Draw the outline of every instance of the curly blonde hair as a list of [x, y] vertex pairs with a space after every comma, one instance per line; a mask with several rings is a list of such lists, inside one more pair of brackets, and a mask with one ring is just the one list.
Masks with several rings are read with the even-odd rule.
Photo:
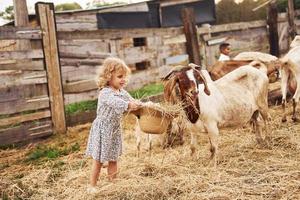
[[108, 86], [108, 84], [111, 79], [113, 73], [115, 72], [119, 72], [124, 73], [127, 78], [126, 82], [128, 81], [128, 77], [131, 72], [129, 67], [126, 65], [124, 61], [118, 58], [113, 57], [109, 57], [105, 59], [102, 66], [100, 67], [99, 68], [97, 73], [96, 82], [99, 89], [100, 90], [107, 86]]

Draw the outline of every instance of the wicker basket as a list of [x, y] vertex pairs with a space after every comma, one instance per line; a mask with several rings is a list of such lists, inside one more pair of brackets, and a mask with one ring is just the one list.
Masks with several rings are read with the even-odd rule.
[[155, 134], [161, 134], [165, 132], [166, 132], [168, 127], [171, 122], [171, 117], [167, 115], [165, 115], [162, 111], [154, 109], [155, 108], [145, 107], [144, 107], [139, 110], [139, 115], [140, 117], [139, 122], [141, 130], [146, 133]]

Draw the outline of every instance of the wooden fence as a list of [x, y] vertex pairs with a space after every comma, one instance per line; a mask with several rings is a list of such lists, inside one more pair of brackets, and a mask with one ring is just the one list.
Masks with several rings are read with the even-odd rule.
[[[62, 70], [62, 74], [65, 102], [66, 104], [88, 100], [92, 100], [97, 98], [96, 86], [94, 81], [96, 70], [101, 64], [104, 58], [109, 55], [114, 55], [124, 59], [133, 71], [130, 81], [127, 87], [128, 90], [136, 89], [153, 82], [157, 82], [169, 70], [171, 65], [183, 64], [188, 62], [188, 57], [186, 49], [186, 41], [182, 26], [177, 28], [132, 29], [116, 30], [82, 30], [58, 31], [58, 35]], [[219, 43], [214, 41], [225, 39], [232, 45], [232, 56], [244, 51], [254, 51], [269, 52], [269, 47], [267, 25], [264, 19], [259, 21], [248, 22], [211, 26], [210, 28], [204, 27], [198, 27], [197, 32], [199, 36], [200, 53], [202, 57], [203, 63], [208, 68], [217, 61], [219, 53]], [[280, 31], [280, 45], [282, 54], [288, 50], [287, 21], [282, 21], [279, 23]], [[300, 30], [300, 20], [297, 20], [298, 30]]]
[[53, 6], [46, 4], [37, 4], [37, 13], [39, 13], [39, 18], [41, 27], [34, 28], [26, 27], [0, 27], [0, 39], [3, 40], [13, 39], [24, 40], [24, 39], [33, 40], [40, 43], [43, 49], [29, 49], [25, 51], [0, 51], [0, 145], [7, 144], [48, 136], [54, 132], [62, 133], [66, 131], [61, 80], [56, 38]]
[[[56, 132], [65, 132], [66, 125], [74, 125], [79, 121], [83, 122], [94, 117], [94, 113], [76, 115], [75, 118], [66, 119], [63, 106], [71, 103], [97, 99], [97, 90], [94, 79], [97, 68], [101, 66], [104, 59], [108, 56], [113, 55], [124, 59], [133, 72], [130, 83], [127, 87], [128, 90], [136, 89], [150, 83], [159, 81], [161, 77], [169, 71], [173, 65], [184, 64], [188, 62], [188, 57], [186, 49], [186, 41], [183, 28], [160, 28], [138, 29], [106, 30], [97, 29], [96, 13], [91, 17], [83, 12], [78, 16], [69, 15], [56, 15], [57, 19], [55, 25], [53, 6], [46, 4], [38, 4], [37, 9], [40, 27], [14, 28], [0, 27], [0, 39], [10, 40], [10, 50], [12, 42], [17, 39], [31, 39], [32, 50], [24, 51], [0, 51], [0, 80], [1, 84], [0, 91], [0, 144], [14, 142], [42, 136]], [[243, 51], [257, 51], [268, 52], [269, 47], [266, 20], [257, 21], [219, 25], [208, 27], [197, 27], [197, 33], [199, 40], [200, 53], [202, 57], [202, 64], [209, 68], [216, 60], [219, 54], [218, 46], [220, 42], [225, 40], [231, 44], [234, 55]], [[288, 23], [284, 16], [280, 16], [279, 23], [281, 53], [288, 49], [287, 28]], [[300, 20], [296, 20], [297, 29], [300, 30]]]

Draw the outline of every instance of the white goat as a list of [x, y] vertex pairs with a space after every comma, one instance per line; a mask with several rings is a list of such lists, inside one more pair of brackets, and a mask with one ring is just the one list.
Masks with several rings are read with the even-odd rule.
[[291, 49], [297, 46], [300, 46], [300, 35], [299, 35], [295, 36], [295, 37], [291, 43], [290, 45], [290, 49]]
[[[194, 64], [189, 64], [190, 68], [186, 68], [170, 74], [167, 77], [172, 84], [170, 84], [168, 89], [165, 89], [166, 95], [171, 95], [175, 84], [178, 83], [181, 93], [182, 100], [187, 105], [185, 109], [188, 117], [193, 125], [190, 127], [195, 130], [191, 131], [191, 146], [192, 154], [195, 150], [195, 146], [196, 142], [194, 132], [196, 129], [198, 133], [202, 126], [208, 134], [211, 146], [211, 158], [213, 158], [215, 166], [217, 162], [219, 128], [230, 126], [241, 126], [250, 121], [252, 122], [258, 144], [263, 142], [261, 134], [261, 126], [257, 120], [260, 113], [265, 124], [265, 128], [267, 133], [268, 110], [267, 96], [268, 88], [268, 77], [261, 71], [251, 66], [243, 66], [227, 74], [218, 80], [213, 82], [206, 70], [196, 70]], [[204, 89], [205, 93], [201, 91]], [[188, 80], [182, 80], [188, 78]], [[197, 112], [198, 116], [195, 115]]]
[[298, 121], [298, 119], [296, 113], [296, 108], [298, 101], [299, 103], [300, 91], [300, 86], [299, 88], [300, 80], [300, 46], [296, 46], [290, 50], [289, 51], [284, 57], [280, 59], [282, 63], [281, 74], [282, 77], [281, 82], [282, 99], [283, 115], [282, 120], [284, 123], [287, 119], [286, 118], [286, 113], [285, 109], [286, 105], [286, 99], [288, 85], [290, 92], [295, 95], [293, 95], [293, 115], [292, 117], [293, 121]]

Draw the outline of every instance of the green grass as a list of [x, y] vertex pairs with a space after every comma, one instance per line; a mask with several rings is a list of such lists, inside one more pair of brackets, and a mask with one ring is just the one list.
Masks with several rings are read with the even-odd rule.
[[96, 110], [97, 106], [97, 100], [89, 100], [91, 101], [86, 101], [78, 102], [70, 104], [69, 104], [65, 107], [66, 111], [66, 115], [69, 115], [82, 112], [86, 111], [95, 110]]
[[[92, 100], [88, 101], [84, 101], [70, 104], [66, 105], [65, 110], [66, 108], [66, 115], [70, 116], [71, 115], [77, 113], [88, 111], [96, 110], [97, 106], [97, 100]], [[141, 88], [133, 91], [129, 91], [130, 94], [133, 98], [138, 99], [143, 98], [157, 94], [163, 92], [163, 85], [160, 83], [156, 83], [154, 84], [148, 85]]]
[[46, 160], [58, 158], [58, 157], [67, 155], [73, 152], [79, 151], [80, 149], [80, 147], [78, 143], [75, 143], [75, 144], [69, 147], [65, 147], [61, 149], [56, 147], [49, 147], [42, 145], [37, 146], [37, 147], [27, 154], [25, 161], [29, 162], [32, 161], [39, 161], [43, 159], [47, 159]]
[[159, 83], [155, 83], [157, 84], [151, 84], [143, 87], [137, 90], [131, 91], [129, 91], [130, 94], [133, 98], [138, 99], [143, 98], [157, 94], [161, 93], [162, 91], [163, 93], [163, 84]]

